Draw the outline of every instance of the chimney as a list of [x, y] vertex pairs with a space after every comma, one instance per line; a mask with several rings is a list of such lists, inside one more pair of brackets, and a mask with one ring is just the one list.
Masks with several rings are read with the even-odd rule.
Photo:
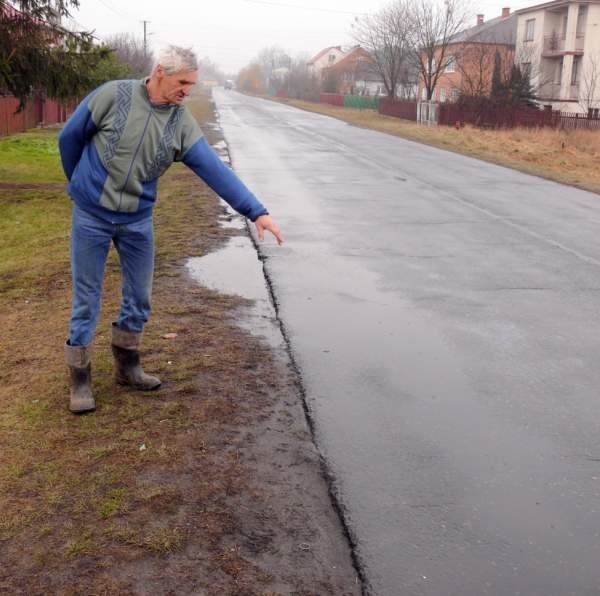
[[503, 7], [502, 10], [502, 17], [506, 17], [510, 16], [510, 8], [508, 7]]
[[478, 14], [477, 17], [477, 26], [479, 26], [483, 24], [484, 22], [484, 15], [482, 14]]

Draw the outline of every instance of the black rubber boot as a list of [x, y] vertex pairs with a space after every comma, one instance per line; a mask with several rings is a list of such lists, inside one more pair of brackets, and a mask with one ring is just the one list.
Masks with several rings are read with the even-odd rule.
[[93, 411], [96, 407], [91, 388], [91, 348], [88, 346], [72, 346], [67, 343], [65, 346], [65, 356], [70, 374], [70, 403], [69, 408], [71, 412], [78, 414]]
[[141, 390], [153, 390], [158, 389], [161, 385], [161, 380], [157, 377], [146, 374], [141, 366], [139, 350], [138, 350], [141, 337], [141, 333], [130, 332], [120, 329], [113, 322], [111, 347], [115, 361], [115, 376], [116, 382], [122, 385], [126, 385]]

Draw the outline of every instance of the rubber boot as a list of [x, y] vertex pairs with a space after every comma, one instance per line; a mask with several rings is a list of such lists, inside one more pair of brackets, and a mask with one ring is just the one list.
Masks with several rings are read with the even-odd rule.
[[143, 370], [140, 361], [139, 346], [141, 337], [141, 333], [131, 332], [123, 330], [118, 327], [113, 322], [111, 347], [115, 361], [115, 376], [117, 384], [126, 385], [141, 390], [153, 390], [158, 389], [161, 385], [161, 380], [157, 377], [146, 374]]
[[93, 411], [96, 407], [91, 388], [91, 346], [72, 346], [67, 343], [65, 346], [65, 354], [66, 362], [69, 368], [70, 376], [70, 411], [77, 414]]

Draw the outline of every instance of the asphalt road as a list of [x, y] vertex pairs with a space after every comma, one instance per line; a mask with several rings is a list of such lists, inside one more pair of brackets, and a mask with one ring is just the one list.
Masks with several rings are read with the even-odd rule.
[[328, 462], [370, 593], [388, 596], [489, 595], [558, 596], [600, 595], [600, 196], [278, 104], [218, 90], [214, 94], [236, 171], [267, 205], [287, 235], [284, 248], [265, 243], [266, 266], [293, 353], [300, 368], [319, 447]]

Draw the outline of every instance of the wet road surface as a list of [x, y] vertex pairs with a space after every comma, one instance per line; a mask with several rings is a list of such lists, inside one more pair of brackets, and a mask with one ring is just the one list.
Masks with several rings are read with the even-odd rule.
[[328, 462], [370, 593], [385, 596], [491, 595], [556, 596], [600, 594], [600, 254], [600, 196], [281, 105], [217, 89], [215, 98], [236, 171], [267, 205], [287, 236], [284, 248], [265, 243], [266, 267], [293, 353], [301, 372], [320, 450]]

